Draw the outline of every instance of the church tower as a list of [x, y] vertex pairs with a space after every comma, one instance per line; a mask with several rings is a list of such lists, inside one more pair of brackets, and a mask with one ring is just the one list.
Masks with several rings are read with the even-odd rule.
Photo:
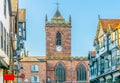
[[49, 56], [70, 56], [71, 54], [71, 16], [70, 16], [68, 21], [65, 21], [65, 20], [62, 16], [59, 10], [58, 5], [55, 13], [50, 22], [49, 22], [46, 14], [45, 23], [46, 39], [46, 55]]

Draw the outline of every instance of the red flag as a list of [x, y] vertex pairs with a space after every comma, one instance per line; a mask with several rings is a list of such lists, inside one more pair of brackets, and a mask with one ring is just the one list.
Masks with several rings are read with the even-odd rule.
[[14, 74], [4, 74], [4, 80], [14, 80]]

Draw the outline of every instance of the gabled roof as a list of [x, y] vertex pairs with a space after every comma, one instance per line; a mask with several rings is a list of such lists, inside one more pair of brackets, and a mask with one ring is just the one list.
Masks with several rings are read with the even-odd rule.
[[120, 19], [99, 19], [98, 26], [96, 33], [95, 39], [99, 38], [98, 37], [98, 35], [101, 27], [103, 29], [104, 33], [109, 33], [109, 32], [114, 30], [118, 28], [119, 27], [120, 29], [119, 25], [120, 27]]
[[115, 30], [120, 23], [120, 19], [99, 19], [99, 21], [105, 33], [106, 32], [107, 32], [109, 26], [111, 29], [111, 30]]

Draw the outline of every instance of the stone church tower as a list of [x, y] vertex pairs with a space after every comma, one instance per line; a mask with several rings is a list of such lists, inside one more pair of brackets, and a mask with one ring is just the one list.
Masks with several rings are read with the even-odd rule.
[[[60, 13], [58, 8], [58, 6], [54, 15], [51, 20], [52, 21], [48, 21], [47, 16], [46, 14], [46, 20], [45, 18], [46, 24], [45, 23], [46, 38], [46, 56], [48, 57], [42, 56], [26, 57], [21, 61], [21, 65], [23, 65], [24, 69], [26, 69], [25, 75], [27, 80], [32, 81], [31, 76], [33, 75], [37, 76], [39, 82], [42, 83], [89, 83], [89, 65], [88, 67], [89, 62], [87, 57], [77, 56], [71, 56], [71, 18], [70, 16], [68, 21], [65, 21], [65, 20]], [[36, 76], [34, 80], [35, 83], [36, 81]], [[32, 69], [36, 69], [35, 70], [31, 72]]]
[[46, 22], [45, 28], [46, 34], [46, 55], [49, 56], [70, 56], [71, 54], [71, 18], [70, 16], [68, 21], [65, 21], [65, 20], [62, 16], [59, 11], [59, 10], [58, 6], [57, 9], [55, 13], [50, 22], [48, 22], [47, 15], [46, 16], [45, 22]]

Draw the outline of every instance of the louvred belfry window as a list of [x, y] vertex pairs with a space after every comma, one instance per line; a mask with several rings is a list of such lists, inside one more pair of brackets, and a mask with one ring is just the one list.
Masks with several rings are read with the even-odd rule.
[[61, 46], [61, 33], [59, 31], [56, 35], [56, 44], [57, 46]]

